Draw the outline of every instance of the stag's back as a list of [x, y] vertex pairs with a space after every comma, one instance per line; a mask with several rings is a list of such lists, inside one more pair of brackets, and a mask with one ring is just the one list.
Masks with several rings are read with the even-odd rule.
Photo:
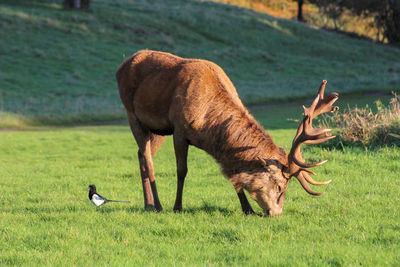
[[222, 120], [215, 113], [231, 114], [235, 112], [248, 113], [241, 102], [231, 81], [219, 66], [209, 61], [194, 59], [186, 59], [167, 53], [144, 50], [138, 52], [123, 62], [117, 71], [116, 75], [121, 99], [128, 113], [132, 113], [139, 121], [155, 133], [166, 134], [172, 134], [175, 129], [185, 131], [192, 130], [197, 131], [204, 128], [215, 120]]

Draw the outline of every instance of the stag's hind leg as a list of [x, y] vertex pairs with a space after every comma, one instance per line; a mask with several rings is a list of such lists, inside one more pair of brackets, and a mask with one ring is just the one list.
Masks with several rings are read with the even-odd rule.
[[151, 153], [153, 158], [154, 156], [161, 146], [165, 138], [165, 136], [158, 135], [154, 134], [152, 134], [151, 137]]
[[[151, 160], [153, 156], [154, 156], [161, 146], [165, 138], [165, 136], [155, 135], [157, 134], [151, 134], [150, 140], [151, 152]], [[152, 175], [153, 179], [150, 178], [150, 183], [153, 196], [154, 200], [154, 204], [157, 211], [162, 211], [162, 207], [158, 196], [158, 193], [155, 180], [154, 171], [154, 167], [152, 167]]]
[[162, 211], [162, 207], [158, 197], [158, 194], [156, 186], [152, 157], [160, 147], [164, 138], [160, 136], [152, 134], [148, 129], [145, 129], [135, 117], [134, 115], [128, 113], [128, 118], [131, 129], [139, 148], [138, 153], [139, 162], [143, 187], [144, 201], [145, 210], [153, 206], [157, 211]]
[[187, 161], [188, 147], [189, 145], [185, 137], [176, 133], [174, 133], [173, 139], [174, 143], [174, 147], [176, 159], [177, 167], [177, 176], [178, 180], [177, 183], [177, 191], [176, 198], [173, 210], [176, 212], [180, 212], [182, 209], [182, 196], [184, 184], [184, 182], [187, 172]]

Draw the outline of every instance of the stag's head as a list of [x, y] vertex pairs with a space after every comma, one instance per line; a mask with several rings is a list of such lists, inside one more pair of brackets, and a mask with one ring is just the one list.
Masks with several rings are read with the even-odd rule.
[[324, 94], [326, 82], [324, 79], [319, 89], [317, 97], [316, 97], [309, 108], [303, 106], [304, 112], [304, 117], [299, 126], [290, 151], [288, 156], [281, 147], [273, 158], [266, 160], [260, 159], [264, 171], [258, 171], [252, 175], [253, 177], [252, 182], [247, 184], [246, 189], [250, 195], [263, 209], [266, 215], [274, 216], [282, 213], [284, 200], [288, 183], [291, 177], [296, 177], [307, 193], [317, 196], [324, 194], [315, 192], [310, 188], [309, 184], [316, 185], [326, 185], [332, 181], [319, 182], [312, 179], [310, 175], [316, 174], [308, 168], [320, 165], [327, 161], [311, 163], [306, 163], [302, 157], [300, 149], [301, 144], [316, 144], [324, 142], [335, 137], [331, 135], [331, 129], [321, 128], [323, 129], [314, 129], [312, 125], [312, 119], [323, 113], [330, 112], [338, 110], [338, 107], [332, 105], [338, 98], [338, 93], [333, 93], [324, 99]]

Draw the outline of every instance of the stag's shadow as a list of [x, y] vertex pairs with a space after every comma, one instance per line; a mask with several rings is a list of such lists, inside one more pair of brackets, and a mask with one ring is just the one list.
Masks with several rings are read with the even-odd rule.
[[197, 207], [191, 206], [184, 208], [181, 212], [177, 212], [173, 211], [172, 207], [164, 207], [163, 211], [158, 211], [154, 208], [148, 208], [146, 209], [142, 207], [137, 206], [123, 207], [102, 207], [97, 209], [97, 212], [105, 214], [109, 214], [115, 212], [126, 211], [130, 213], [143, 214], [155, 213], [172, 215], [171, 214], [181, 215], [179, 214], [193, 214], [191, 215], [206, 214], [212, 216], [219, 215], [225, 217], [231, 217], [235, 214], [240, 212], [243, 216], [248, 217], [265, 217], [265, 215], [257, 212], [253, 214], [243, 214], [240, 209], [236, 210], [232, 210], [207, 203], [203, 203], [202, 205]]
[[218, 213], [221, 214], [226, 217], [231, 216], [234, 214], [234, 211], [230, 210], [226, 208], [221, 207], [207, 203], [203, 203], [201, 206], [195, 207], [187, 207], [182, 209], [184, 210], [180, 213], [187, 213], [194, 214], [203, 213], [210, 214], [210, 215]]
[[119, 207], [104, 209], [99, 210], [99, 212], [104, 213], [111, 213], [116, 211], [125, 210], [134, 213], [138, 213], [142, 214], [147, 213], [173, 214], [196, 214], [205, 213], [211, 215], [221, 214], [226, 217], [231, 216], [235, 213], [235, 211], [207, 203], [204, 203], [200, 206], [192, 206], [184, 207], [181, 212], [177, 212], [173, 211], [172, 207], [164, 207], [163, 211], [159, 212], [153, 208], [148, 208], [146, 209], [142, 207], [137, 206], [125, 207]]

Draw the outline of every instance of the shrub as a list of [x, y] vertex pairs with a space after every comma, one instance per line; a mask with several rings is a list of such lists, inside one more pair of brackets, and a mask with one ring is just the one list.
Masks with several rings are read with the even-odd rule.
[[336, 113], [333, 115], [325, 115], [321, 121], [320, 126], [331, 128], [335, 128], [334, 132], [338, 137], [332, 142], [337, 145], [342, 144], [353, 144], [365, 146], [384, 145], [395, 145], [400, 146], [400, 98], [397, 94], [393, 93], [393, 97], [387, 107], [379, 100], [375, 102], [377, 111], [375, 113], [368, 105], [362, 109], [357, 107], [345, 109], [342, 113]]

